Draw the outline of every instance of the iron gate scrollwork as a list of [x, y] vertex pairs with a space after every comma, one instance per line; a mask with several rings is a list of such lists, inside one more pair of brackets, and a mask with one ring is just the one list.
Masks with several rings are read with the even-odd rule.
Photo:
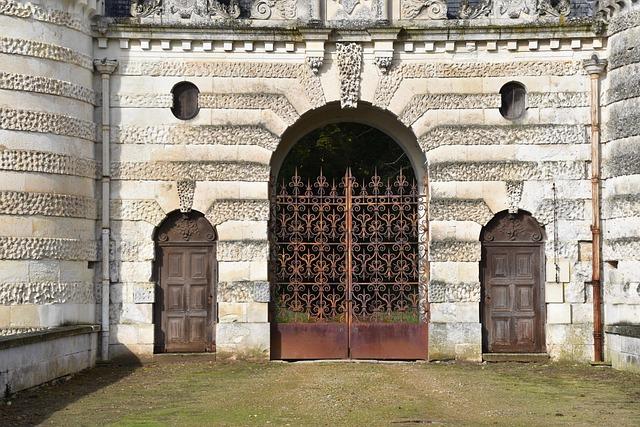
[[340, 182], [329, 182], [322, 173], [313, 181], [305, 181], [296, 173], [289, 182], [281, 182], [272, 201], [271, 225], [271, 288], [272, 356], [284, 359], [339, 358], [426, 359], [428, 309], [425, 279], [421, 274], [426, 274], [427, 216], [426, 201], [420, 194], [415, 180], [410, 182], [402, 171], [385, 181], [376, 173], [370, 179], [357, 182], [348, 170]]

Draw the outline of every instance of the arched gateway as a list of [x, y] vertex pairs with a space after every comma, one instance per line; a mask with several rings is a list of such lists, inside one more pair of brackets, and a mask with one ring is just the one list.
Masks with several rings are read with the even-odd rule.
[[376, 128], [363, 123], [336, 121], [320, 125], [300, 139], [281, 163], [279, 176], [273, 186], [271, 222], [271, 317], [272, 329], [271, 356], [277, 359], [369, 358], [386, 359], [423, 359], [427, 357], [426, 290], [424, 273], [427, 218], [421, 183], [416, 179], [409, 156], [393, 139]]

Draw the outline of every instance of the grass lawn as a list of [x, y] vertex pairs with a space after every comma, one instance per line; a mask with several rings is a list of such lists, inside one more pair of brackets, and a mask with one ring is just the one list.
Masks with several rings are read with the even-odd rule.
[[65, 426], [96, 425], [139, 426], [163, 425], [278, 426], [388, 426], [445, 425], [563, 425], [640, 426], [640, 375], [582, 365], [548, 364], [426, 364], [340, 363], [216, 362], [211, 356], [157, 357], [155, 362], [141, 366], [104, 365], [78, 374], [67, 381], [20, 393], [0, 406], [0, 426], [40, 424]]

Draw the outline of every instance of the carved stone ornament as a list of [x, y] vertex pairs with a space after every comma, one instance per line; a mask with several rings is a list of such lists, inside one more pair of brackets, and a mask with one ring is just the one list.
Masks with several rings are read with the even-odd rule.
[[571, 10], [570, 5], [570, 0], [559, 0], [555, 6], [552, 5], [550, 0], [538, 0], [538, 15], [541, 16], [566, 17], [570, 15]]
[[494, 16], [497, 18], [508, 18], [512, 19], [537, 17], [537, 0], [496, 0], [494, 7]]
[[360, 4], [360, 0], [335, 0], [339, 5], [340, 3], [347, 14], [352, 14], [357, 5]]
[[216, 236], [215, 231], [210, 223], [201, 213], [194, 211], [183, 213], [177, 211], [168, 215], [158, 228], [157, 239], [160, 244], [170, 244], [174, 242], [213, 242]]
[[319, 71], [323, 64], [323, 57], [319, 56], [307, 56], [306, 59], [307, 64], [313, 73], [314, 75], [318, 75]]
[[402, 0], [402, 19], [410, 19], [418, 17], [423, 17], [434, 20], [445, 19], [447, 18], [447, 5], [445, 0]]
[[518, 208], [520, 203], [523, 189], [523, 181], [507, 181], [506, 184], [507, 195], [508, 205], [508, 211], [510, 214], [514, 214], [518, 212]]
[[544, 230], [540, 225], [537, 220], [528, 213], [523, 211], [519, 211], [515, 215], [506, 211], [502, 211], [494, 216], [494, 217], [481, 231], [481, 242], [540, 242], [544, 240], [545, 235]]
[[265, 19], [265, 20], [270, 18], [272, 14], [272, 9], [276, 4], [276, 0], [256, 0], [253, 4], [251, 11], [251, 18], [258, 19]]
[[160, 15], [162, 12], [162, 0], [135, 0], [131, 2], [130, 8], [130, 12], [132, 17], [147, 17], [155, 15]]
[[165, 7], [165, 12], [183, 19], [191, 19], [195, 16], [204, 18], [207, 14], [207, 0], [164, 0], [166, 4]]
[[337, 50], [338, 67], [340, 84], [341, 108], [356, 108], [359, 99], [360, 91], [360, 85], [362, 62], [362, 46], [356, 43], [343, 44], [338, 42], [336, 46]]
[[475, 8], [470, 5], [468, 0], [462, 0], [460, 4], [459, 11], [459, 19], [474, 19], [489, 16], [492, 11], [493, 4], [492, 0], [481, 0]]
[[392, 64], [392, 57], [381, 56], [379, 57], [375, 57], [374, 60], [374, 64], [378, 67], [382, 75], [388, 74], [387, 73], [390, 68]]
[[182, 180], [177, 182], [177, 187], [180, 209], [181, 212], [186, 213], [191, 211], [193, 203], [196, 182], [191, 180]]

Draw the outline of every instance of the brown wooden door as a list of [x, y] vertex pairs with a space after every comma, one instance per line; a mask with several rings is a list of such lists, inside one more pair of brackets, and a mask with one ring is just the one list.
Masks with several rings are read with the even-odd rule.
[[162, 295], [161, 330], [164, 343], [164, 352], [196, 352], [211, 351], [213, 331], [212, 312], [213, 299], [212, 278], [214, 277], [212, 257], [212, 247], [170, 246], [161, 248], [160, 284]]
[[484, 312], [485, 344], [487, 352], [540, 352], [544, 350], [543, 316], [541, 310], [541, 260], [542, 250], [539, 244], [522, 245], [514, 244], [484, 245], [484, 293]]

